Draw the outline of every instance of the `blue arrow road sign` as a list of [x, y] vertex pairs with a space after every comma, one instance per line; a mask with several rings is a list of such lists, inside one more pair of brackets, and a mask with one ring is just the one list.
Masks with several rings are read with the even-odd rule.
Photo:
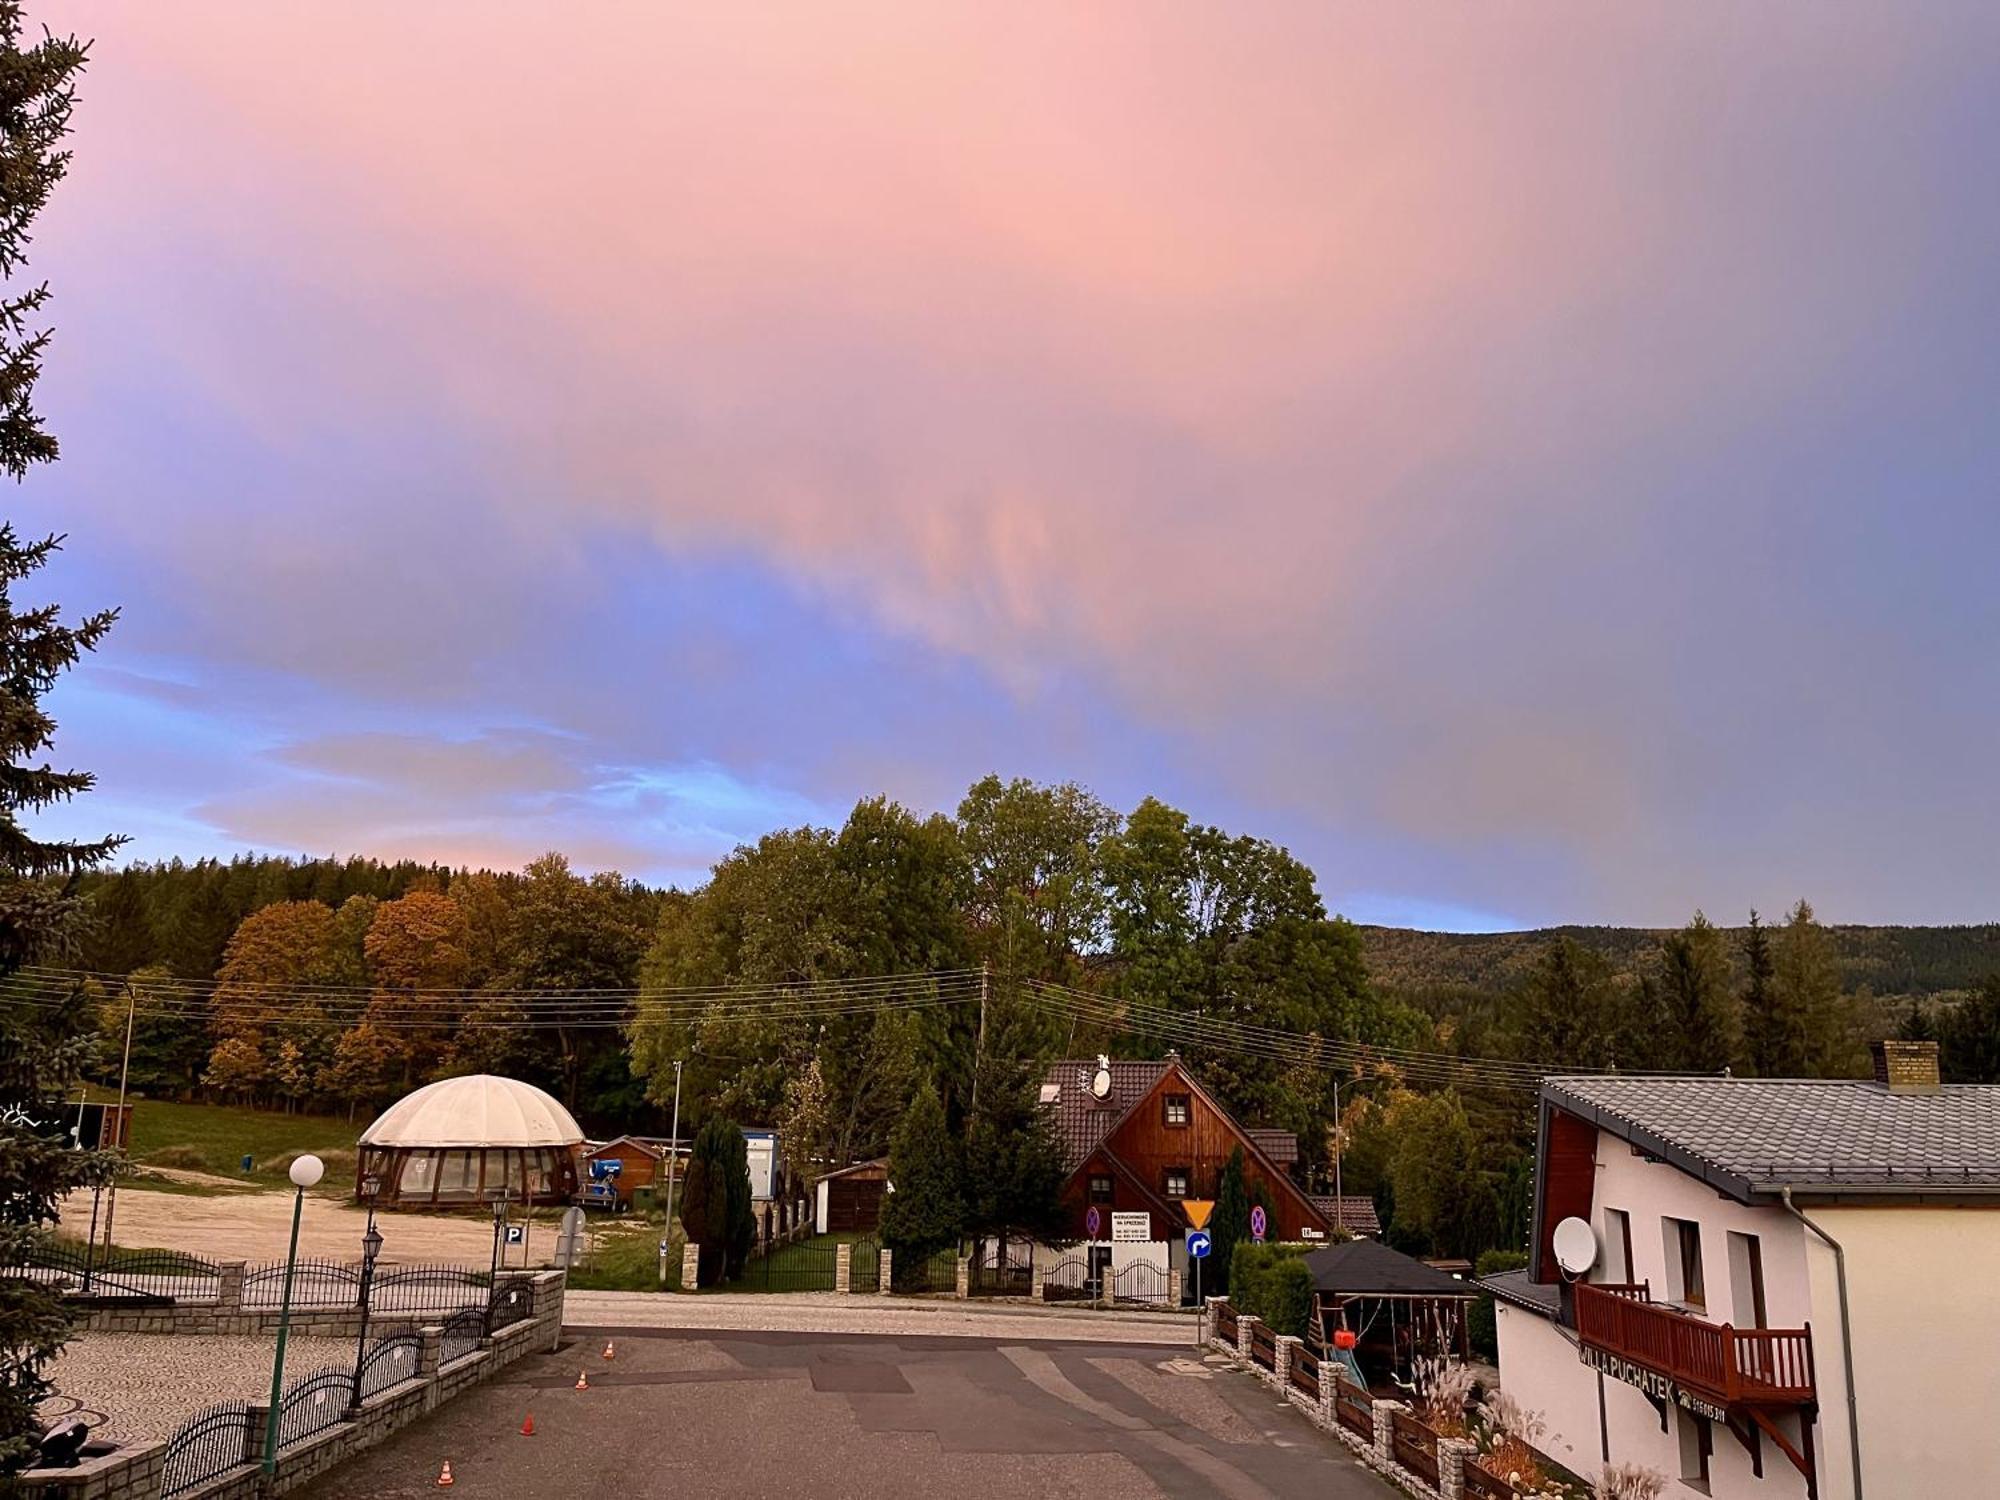
[[1189, 1230], [1186, 1234], [1186, 1248], [1188, 1256], [1193, 1259], [1208, 1258], [1211, 1250], [1211, 1239], [1208, 1232], [1201, 1230]]

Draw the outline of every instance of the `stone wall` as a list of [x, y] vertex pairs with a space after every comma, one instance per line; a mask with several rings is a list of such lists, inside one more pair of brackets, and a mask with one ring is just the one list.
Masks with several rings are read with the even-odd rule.
[[[252, 1405], [251, 1444], [245, 1463], [180, 1496], [177, 1500], [265, 1500], [301, 1487], [354, 1454], [381, 1443], [392, 1434], [529, 1354], [556, 1348], [562, 1325], [565, 1277], [560, 1270], [511, 1276], [534, 1283], [536, 1315], [485, 1338], [477, 1351], [440, 1368], [441, 1325], [423, 1326], [417, 1375], [369, 1398], [351, 1418], [280, 1451], [274, 1474], [268, 1478], [260, 1470], [267, 1405]], [[29, 1471], [20, 1477], [21, 1495], [30, 1500], [160, 1500], [167, 1443], [155, 1443], [124, 1449], [71, 1469]], [[197, 1331], [170, 1326], [162, 1329], [120, 1327], [119, 1331], [160, 1332]], [[256, 1332], [261, 1324], [245, 1328], [202, 1328], [198, 1331]], [[390, 1331], [397, 1320], [375, 1319], [370, 1326]], [[292, 1328], [302, 1326], [295, 1313]]]

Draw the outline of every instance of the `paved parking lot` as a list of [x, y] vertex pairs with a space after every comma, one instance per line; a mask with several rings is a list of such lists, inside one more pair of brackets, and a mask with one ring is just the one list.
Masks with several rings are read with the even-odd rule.
[[[1226, 1496], [1238, 1500], [1307, 1495], [1335, 1500], [1383, 1500], [1394, 1493], [1260, 1384], [1185, 1351], [1155, 1346], [998, 1338], [896, 1337], [751, 1331], [615, 1330], [616, 1359], [602, 1359], [606, 1331], [570, 1329], [560, 1350], [525, 1362], [299, 1493], [313, 1500], [372, 1500], [433, 1494], [440, 1464], [449, 1458], [460, 1495], [645, 1500], [704, 1496], [941, 1497], [951, 1500]], [[591, 1390], [574, 1391], [579, 1368], [589, 1371]], [[520, 1436], [521, 1421], [532, 1411], [537, 1435]]]

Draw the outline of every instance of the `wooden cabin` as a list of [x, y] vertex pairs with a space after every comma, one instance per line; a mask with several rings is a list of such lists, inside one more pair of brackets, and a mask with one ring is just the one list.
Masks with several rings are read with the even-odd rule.
[[882, 1201], [887, 1189], [888, 1167], [886, 1158], [857, 1163], [825, 1174], [817, 1180], [814, 1193], [816, 1229], [819, 1233], [871, 1233], [879, 1229]]

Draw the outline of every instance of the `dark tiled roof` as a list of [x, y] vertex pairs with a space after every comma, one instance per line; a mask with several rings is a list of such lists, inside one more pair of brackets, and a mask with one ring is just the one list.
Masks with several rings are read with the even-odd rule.
[[1308, 1253], [1304, 1259], [1319, 1292], [1352, 1295], [1388, 1294], [1473, 1297], [1475, 1287], [1372, 1239], [1355, 1239]]
[[1299, 1160], [1298, 1138], [1292, 1132], [1282, 1129], [1260, 1128], [1246, 1129], [1245, 1134], [1275, 1164], [1289, 1167]]
[[1342, 1197], [1327, 1196], [1313, 1196], [1310, 1200], [1332, 1226], [1344, 1228], [1350, 1233], [1359, 1236], [1380, 1237], [1381, 1228], [1374, 1203], [1371, 1197], [1360, 1195], [1346, 1195]]
[[1564, 1077], [1546, 1078], [1543, 1091], [1550, 1102], [1671, 1161], [1743, 1201], [1790, 1186], [1798, 1194], [2000, 1193], [2000, 1086], [1957, 1085], [1929, 1094], [1897, 1094], [1870, 1080], [1758, 1080], [1703, 1077]]
[[1052, 1110], [1056, 1130], [1063, 1147], [1066, 1167], [1073, 1172], [1101, 1142], [1114, 1124], [1158, 1082], [1170, 1065], [1163, 1061], [1112, 1061], [1109, 1065], [1112, 1083], [1108, 1097], [1100, 1101], [1092, 1093], [1090, 1084], [1097, 1067], [1096, 1059], [1072, 1059], [1052, 1063], [1042, 1085], [1045, 1103]]
[[1478, 1279], [1476, 1284], [1499, 1300], [1546, 1317], [1556, 1317], [1560, 1310], [1560, 1288], [1555, 1285], [1534, 1282], [1526, 1268], [1499, 1273]]

